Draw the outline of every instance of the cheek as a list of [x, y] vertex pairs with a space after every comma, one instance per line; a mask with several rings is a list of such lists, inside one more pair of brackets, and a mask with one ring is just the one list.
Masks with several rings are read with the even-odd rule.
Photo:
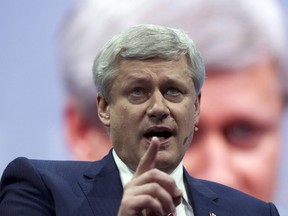
[[178, 128], [179, 126], [178, 131], [181, 135], [178, 137], [181, 137], [180, 143], [184, 144], [185, 145], [185, 149], [186, 151], [191, 144], [194, 131], [194, 123], [195, 119], [193, 109], [193, 107], [189, 106], [183, 106], [185, 105], [181, 106], [182, 109], [177, 110], [177, 114], [175, 114], [174, 118], [177, 122]]
[[139, 125], [142, 113], [144, 113], [137, 107], [126, 105], [121, 105], [123, 104], [115, 106], [111, 110], [111, 128], [118, 129], [123, 134], [128, 133], [134, 129], [135, 129], [139, 128], [134, 126], [136, 125]]
[[[259, 144], [254, 148], [241, 151], [242, 150], [238, 150], [237, 156], [238, 163], [241, 163], [248, 168], [251, 167], [250, 169], [255, 168], [254, 170], [258, 170], [258, 172], [269, 174], [273, 173], [276, 169], [278, 164], [280, 140], [275, 136], [269, 136], [271, 137], [266, 136], [259, 140]], [[236, 152], [235, 150], [235, 154], [236, 156]]]
[[125, 118], [126, 116], [126, 119], [130, 117], [128, 117], [127, 109], [125, 106], [119, 105], [115, 104], [117, 105], [111, 106], [110, 113], [110, 128], [112, 139], [114, 139], [116, 135], [118, 140], [120, 135], [121, 138], [121, 134], [127, 129], [127, 119], [126, 121]]
[[267, 139], [261, 143], [257, 148], [234, 154], [234, 163], [235, 167], [239, 170], [239, 174], [242, 175], [242, 179], [247, 182], [250, 186], [256, 190], [261, 191], [262, 194], [268, 193], [266, 194], [272, 193], [275, 184], [276, 184], [279, 150], [279, 142], [274, 139]]
[[194, 106], [183, 106], [183, 109], [181, 110], [179, 110], [179, 115], [181, 116], [182, 122], [182, 126], [184, 129], [185, 130], [192, 131], [195, 123], [196, 118], [194, 110]]

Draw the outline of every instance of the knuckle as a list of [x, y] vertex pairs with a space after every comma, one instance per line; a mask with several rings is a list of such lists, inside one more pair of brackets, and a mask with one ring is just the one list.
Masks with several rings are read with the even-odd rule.
[[150, 184], [150, 191], [153, 192], [160, 190], [159, 189], [159, 184], [155, 182], [154, 182]]
[[173, 178], [167, 178], [167, 180], [168, 184], [175, 185], [175, 182]]
[[159, 170], [155, 168], [151, 169], [149, 173], [149, 177], [153, 178], [157, 177], [158, 174], [159, 176]]

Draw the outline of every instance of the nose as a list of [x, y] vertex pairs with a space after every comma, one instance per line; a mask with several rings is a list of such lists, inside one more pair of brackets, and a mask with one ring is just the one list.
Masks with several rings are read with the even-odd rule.
[[154, 119], [158, 121], [160, 121], [168, 117], [170, 113], [170, 111], [167, 106], [166, 101], [161, 92], [160, 91], [156, 91], [151, 97], [150, 100], [150, 104], [147, 110], [147, 115], [148, 113], [149, 118]]

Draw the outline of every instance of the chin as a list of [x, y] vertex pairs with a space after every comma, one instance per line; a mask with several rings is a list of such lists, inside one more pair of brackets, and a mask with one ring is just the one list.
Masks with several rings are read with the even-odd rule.
[[180, 162], [181, 161], [177, 162], [176, 160], [170, 160], [173, 159], [177, 156], [173, 155], [171, 155], [166, 152], [158, 152], [157, 156], [156, 161], [155, 167], [158, 169], [162, 170], [162, 171], [170, 173], [171, 172], [177, 167]]

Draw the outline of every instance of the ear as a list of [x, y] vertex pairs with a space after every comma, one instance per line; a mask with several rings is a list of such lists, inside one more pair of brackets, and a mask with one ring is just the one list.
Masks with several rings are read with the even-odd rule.
[[87, 116], [85, 116], [82, 110], [78, 106], [77, 102], [70, 98], [65, 104], [64, 117], [65, 130], [67, 142], [69, 149], [73, 155], [73, 157], [79, 160], [93, 160], [100, 159], [108, 152], [111, 147], [108, 134], [106, 128], [99, 121], [96, 126], [96, 124], [91, 124], [91, 122], [87, 120]]
[[97, 100], [98, 114], [99, 118], [104, 125], [108, 127], [110, 126], [110, 104], [106, 101], [104, 97], [100, 95], [97, 95]]
[[195, 111], [194, 116], [194, 123], [197, 124], [199, 123], [200, 115], [200, 108], [201, 96], [201, 92], [200, 92], [195, 101], [194, 106]]
[[92, 130], [93, 132], [93, 127], [87, 120], [84, 115], [80, 110], [76, 101], [70, 98], [67, 102], [65, 106], [64, 114], [64, 118], [66, 134], [66, 138], [68, 142], [69, 148], [69, 149], [73, 154], [74, 157], [78, 159], [88, 159], [87, 155], [90, 150], [90, 144], [87, 139], [89, 136], [89, 132], [90, 134]]

